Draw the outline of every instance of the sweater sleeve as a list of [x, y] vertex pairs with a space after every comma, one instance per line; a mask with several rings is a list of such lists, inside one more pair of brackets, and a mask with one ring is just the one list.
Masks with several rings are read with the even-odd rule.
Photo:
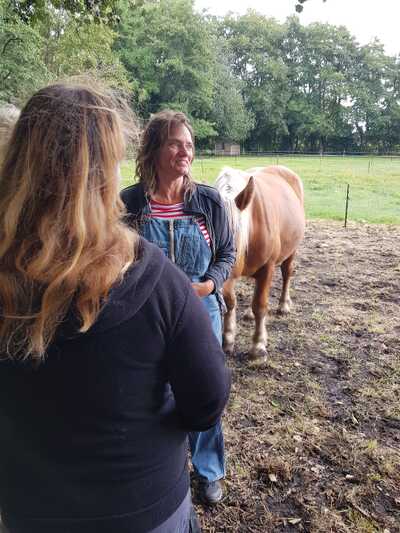
[[225, 364], [225, 356], [219, 343], [212, 330], [210, 320], [200, 300], [189, 286], [187, 296], [175, 334], [169, 345], [167, 360], [169, 379], [175, 398], [177, 412], [185, 429], [189, 431], [202, 431], [210, 428], [218, 421], [228, 400], [230, 388], [230, 373]]

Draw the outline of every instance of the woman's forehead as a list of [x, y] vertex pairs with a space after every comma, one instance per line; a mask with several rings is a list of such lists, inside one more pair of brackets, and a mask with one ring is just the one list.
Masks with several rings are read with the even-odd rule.
[[180, 140], [183, 139], [191, 141], [192, 141], [192, 136], [188, 128], [183, 124], [174, 124], [169, 128], [167, 140], [176, 139]]

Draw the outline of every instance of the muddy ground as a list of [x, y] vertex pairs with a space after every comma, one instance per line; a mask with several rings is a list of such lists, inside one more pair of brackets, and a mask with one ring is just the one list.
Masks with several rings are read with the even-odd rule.
[[340, 223], [321, 221], [308, 222], [305, 240], [300, 249], [291, 293], [294, 306], [290, 317], [281, 317], [276, 314], [280, 285], [280, 273], [276, 272], [271, 300], [271, 313], [268, 324], [268, 362], [262, 367], [251, 365], [247, 359], [253, 324], [240, 319], [251, 300], [252, 282], [243, 280], [238, 287], [239, 323], [236, 354], [227, 361], [233, 372], [233, 384], [230, 402], [224, 420], [227, 457], [226, 495], [223, 502], [212, 509], [196, 505], [204, 532], [373, 532], [392, 533], [400, 531], [400, 227], [356, 224], [351, 223], [346, 230]]

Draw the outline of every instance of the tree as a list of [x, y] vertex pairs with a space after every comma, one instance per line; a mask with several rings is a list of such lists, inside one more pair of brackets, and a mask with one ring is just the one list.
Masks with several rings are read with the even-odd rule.
[[95, 23], [86, 17], [55, 7], [53, 2], [40, 3], [40, 18], [37, 11], [35, 17], [25, 20], [15, 3], [10, 10], [10, 0], [0, 0], [0, 81], [0, 100], [18, 102], [42, 86], [57, 79], [83, 73], [90, 73], [115, 85], [129, 87], [124, 68], [112, 51], [112, 44], [116, 36], [111, 28], [99, 20]]
[[197, 135], [199, 139], [218, 133], [208, 119], [212, 106], [213, 82], [210, 75], [213, 58], [210, 27], [202, 16], [194, 12], [192, 0], [160, 0], [156, 2], [148, 2], [132, 10], [127, 2], [121, 3], [119, 33], [115, 46], [123, 64], [129, 73], [129, 78], [134, 88], [137, 107], [141, 115], [147, 118], [149, 114], [167, 107], [185, 112], [193, 119]]
[[233, 72], [244, 84], [243, 92], [246, 106], [254, 116], [254, 127], [248, 143], [250, 147], [258, 148], [277, 147], [281, 135], [287, 133], [284, 111], [288, 97], [287, 86], [287, 70], [280, 53], [280, 44], [284, 36], [283, 27], [273, 19], [269, 19], [250, 9], [244, 16], [238, 16], [228, 15], [222, 22], [221, 31], [222, 35], [226, 40], [231, 59], [231, 68]]
[[81, 20], [66, 13], [55, 10], [50, 7], [47, 24], [40, 24], [40, 31], [44, 38], [43, 57], [47, 68], [52, 78], [57, 79], [82, 74], [90, 74], [111, 84], [126, 90], [130, 89], [125, 69], [112, 49], [116, 35], [115, 31], [101, 21], [94, 23], [85, 19]]
[[396, 115], [396, 96], [393, 101], [394, 88], [396, 81], [396, 63], [385, 56], [383, 46], [378, 40], [365, 46], [359, 48], [357, 58], [351, 94], [350, 118], [360, 150], [370, 150], [378, 147], [383, 136], [387, 135], [391, 109]]
[[231, 65], [233, 61], [229, 59], [229, 51], [225, 43], [221, 38], [215, 37], [215, 43], [213, 47], [215, 51], [213, 72], [212, 77], [214, 83], [213, 94], [213, 103], [211, 113], [211, 118], [218, 132], [219, 137], [223, 140], [241, 142], [245, 141], [254, 125], [254, 116], [246, 107], [243, 95], [245, 85], [232, 71]]
[[389, 58], [386, 73], [384, 84], [385, 94], [382, 107], [382, 118], [383, 122], [379, 138], [379, 147], [383, 152], [392, 151], [396, 151], [400, 150], [400, 57], [395, 58]]
[[241, 92], [241, 84], [239, 80], [235, 79], [230, 71], [228, 66], [221, 62], [218, 67], [215, 73], [215, 86], [212, 111], [211, 115], [215, 123], [216, 128], [220, 137], [224, 139], [238, 142], [242, 142], [246, 139], [254, 124], [254, 118], [252, 113], [246, 109]]
[[14, 102], [42, 84], [42, 82], [49, 79], [49, 73], [41, 53], [44, 42], [40, 32], [23, 22], [12, 12], [8, 10], [8, 2], [0, 0], [0, 101]]
[[[288, 68], [288, 83], [290, 94], [287, 110], [287, 116], [289, 136], [289, 145], [293, 146], [294, 140], [302, 137], [306, 148], [312, 150], [325, 150], [334, 138], [342, 137], [347, 139], [351, 133], [348, 121], [348, 104], [357, 53], [357, 44], [346, 28], [317, 23], [304, 27], [300, 25], [297, 16], [287, 20], [287, 32], [282, 48], [283, 57]], [[342, 149], [346, 146], [335, 146]]]
[[[118, 20], [116, 14], [116, 8], [118, 0], [8, 0], [8, 10], [18, 16], [19, 19], [26, 24], [33, 26], [38, 23], [47, 21], [49, 9], [70, 13], [74, 17], [84, 22], [96, 22], [108, 24], [114, 23]], [[137, 3], [133, 0], [131, 0], [132, 4]]]

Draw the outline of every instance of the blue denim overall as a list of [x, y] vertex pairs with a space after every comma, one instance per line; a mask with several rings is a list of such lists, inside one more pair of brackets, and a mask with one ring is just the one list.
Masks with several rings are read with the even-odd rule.
[[[212, 259], [212, 252], [203, 235], [195, 218], [185, 219], [168, 219], [154, 218], [143, 216], [140, 226], [140, 233], [149, 241], [160, 247], [163, 251], [180, 269], [184, 271], [192, 282], [202, 281]], [[224, 445], [221, 420], [215, 426], [205, 432], [193, 432], [189, 434], [189, 441], [192, 459], [192, 463], [197, 475], [211, 482], [223, 478], [225, 474]], [[203, 298], [202, 301], [209, 314], [213, 330], [220, 343], [222, 343], [222, 325], [220, 308], [215, 293]]]

